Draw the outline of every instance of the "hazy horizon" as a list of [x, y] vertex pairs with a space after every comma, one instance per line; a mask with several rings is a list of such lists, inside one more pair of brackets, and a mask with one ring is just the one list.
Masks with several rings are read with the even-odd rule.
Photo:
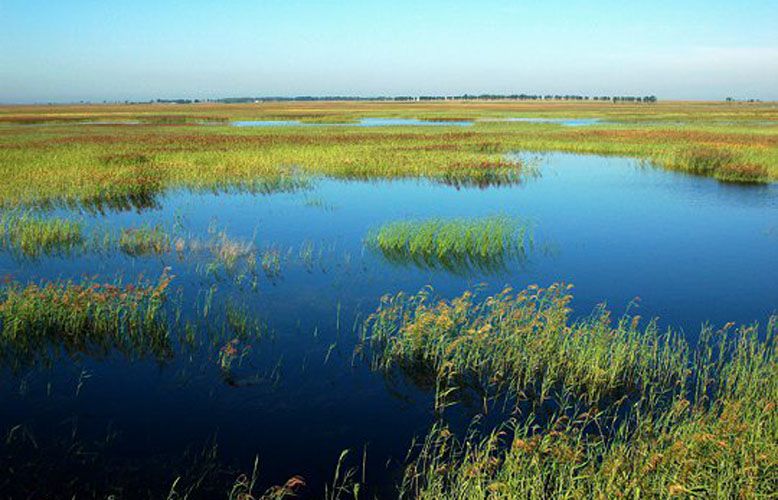
[[163, 7], [147, 0], [132, 2], [100, 2], [88, 0], [61, 2], [5, 0], [0, 7], [4, 29], [0, 34], [0, 103], [143, 101], [160, 98], [214, 99], [227, 97], [352, 95], [359, 96], [503, 94], [655, 95], [663, 100], [721, 100], [725, 98], [778, 100], [778, 2], [757, 0], [735, 4], [723, 1], [654, 2], [649, 6], [624, 5], [616, 1], [593, 2], [427, 2], [422, 6], [407, 1], [366, 3], [362, 2], [234, 1], [224, 8], [204, 1], [168, 2]]

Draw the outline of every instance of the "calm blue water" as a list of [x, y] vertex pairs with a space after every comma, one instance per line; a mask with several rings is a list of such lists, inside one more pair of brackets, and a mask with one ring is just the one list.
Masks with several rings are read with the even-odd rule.
[[[352, 448], [356, 466], [366, 445], [368, 482], [385, 488], [394, 480], [413, 436], [425, 434], [433, 419], [431, 392], [399, 382], [389, 382], [352, 357], [355, 340], [353, 325], [374, 309], [382, 294], [418, 290], [430, 284], [440, 296], [451, 297], [484, 282], [485, 292], [563, 281], [575, 284], [575, 314], [586, 315], [603, 300], [619, 315], [638, 296], [637, 314], [659, 318], [662, 326], [682, 329], [693, 341], [703, 323], [764, 321], [778, 309], [778, 186], [740, 186], [643, 167], [628, 159], [557, 155], [545, 156], [538, 177], [512, 187], [459, 189], [423, 181], [346, 182], [320, 178], [307, 190], [266, 195], [169, 192], [155, 210], [98, 215], [59, 211], [84, 221], [90, 228], [162, 223], [171, 232], [207, 240], [209, 231], [224, 231], [233, 239], [276, 250], [283, 255], [279, 277], [261, 275], [255, 291], [228, 276], [210, 276], [201, 270], [208, 257], [199, 253], [139, 258], [117, 255], [82, 255], [26, 260], [0, 253], [0, 273], [23, 281], [98, 275], [107, 280], [115, 277], [158, 276], [167, 265], [176, 276], [172, 285], [188, 308], [203, 297], [203, 290], [217, 286], [216, 304], [228, 297], [268, 324], [274, 336], [251, 342], [252, 350], [230, 379], [217, 366], [219, 344], [201, 346], [161, 363], [145, 356], [135, 360], [123, 355], [63, 357], [48, 368], [39, 366], [18, 373], [0, 369], [0, 430], [25, 429], [36, 439], [29, 452], [38, 461], [43, 453], [52, 462], [43, 468], [59, 481], [68, 477], [166, 488], [185, 470], [197, 469], [195, 455], [216, 441], [220, 466], [249, 471], [255, 455], [260, 455], [262, 485], [279, 484], [295, 473], [305, 477], [315, 497], [330, 478], [341, 449]], [[484, 216], [496, 213], [528, 218], [534, 226], [534, 248], [526, 262], [513, 262], [500, 274], [456, 274], [391, 264], [362, 245], [368, 230], [390, 220], [439, 216]], [[64, 466], [76, 461], [66, 446], [74, 437], [83, 449], [100, 457], [98, 464]], [[464, 406], [451, 411], [453, 421], [468, 422], [474, 411]], [[315, 248], [312, 264], [299, 259], [300, 248]], [[0, 460], [21, 460], [16, 456], [0, 454]], [[218, 476], [223, 483], [235, 476]]]

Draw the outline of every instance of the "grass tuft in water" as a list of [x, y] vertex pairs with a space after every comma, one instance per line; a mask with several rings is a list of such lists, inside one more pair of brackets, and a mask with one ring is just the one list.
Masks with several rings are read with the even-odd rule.
[[44, 285], [8, 283], [0, 291], [0, 357], [17, 360], [35, 357], [52, 349], [62, 349], [67, 352], [105, 353], [112, 349], [130, 353], [153, 353], [159, 357], [167, 357], [170, 352], [168, 328], [162, 306], [165, 300], [165, 292], [172, 278], [164, 273], [156, 284], [143, 283], [119, 285], [90, 282], [51, 282]]
[[443, 269], [459, 273], [477, 270], [491, 272], [503, 269], [509, 259], [522, 260], [526, 258], [531, 242], [527, 223], [513, 218], [501, 216], [478, 218], [435, 219], [391, 222], [369, 233], [366, 239], [367, 246], [378, 251], [389, 261], [403, 265], [412, 264], [420, 267], [434, 269]]
[[132, 256], [138, 256], [167, 253], [171, 248], [171, 239], [159, 225], [152, 227], [146, 225], [136, 228], [123, 228], [119, 237], [118, 244], [122, 252]]
[[7, 248], [29, 258], [34, 258], [44, 255], [61, 254], [71, 252], [82, 244], [84, 240], [82, 223], [76, 221], [59, 218], [52, 218], [48, 219], [25, 213], [7, 212], [0, 219], [0, 240], [3, 248]]
[[491, 394], [546, 400], [560, 387], [564, 387], [591, 405], [641, 392], [649, 387], [672, 387], [686, 378], [686, 348], [678, 336], [660, 333], [653, 322], [640, 329], [637, 321], [625, 317], [613, 326], [608, 311], [599, 308], [589, 319], [571, 322], [569, 304], [572, 298], [568, 286], [556, 284], [546, 289], [532, 287], [515, 294], [509, 289], [479, 301], [470, 291], [452, 300], [433, 300], [428, 290], [412, 295], [401, 294], [383, 297], [379, 309], [364, 322], [362, 349], [373, 353], [372, 364], [375, 369], [389, 373], [398, 368], [412, 379], [434, 380], [438, 410], [445, 407], [460, 389], [471, 388], [486, 398]]

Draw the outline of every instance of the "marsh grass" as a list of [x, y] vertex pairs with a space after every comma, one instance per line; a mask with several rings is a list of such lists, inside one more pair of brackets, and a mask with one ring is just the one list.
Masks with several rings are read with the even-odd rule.
[[700, 346], [680, 357], [698, 372], [671, 390], [670, 397], [657, 401], [643, 389], [634, 403], [622, 409], [621, 418], [614, 420], [612, 408], [606, 406], [576, 411], [565, 405], [549, 419], [532, 414], [514, 418], [482, 439], [473, 432], [460, 441], [443, 423], [434, 426], [406, 471], [400, 495], [405, 498], [436, 499], [515, 498], [518, 493], [527, 498], [663, 498], [679, 496], [685, 498], [772, 498], [778, 490], [778, 387], [775, 332], [778, 318], [771, 318], [762, 334], [756, 326], [740, 328], [737, 332], [704, 330]]
[[398, 371], [412, 380], [420, 376], [433, 388], [438, 412], [460, 400], [464, 390], [476, 389], [486, 400], [500, 397], [516, 405], [512, 418], [482, 439], [475, 430], [460, 438], [441, 421], [433, 427], [407, 467], [401, 489], [402, 498], [515, 498], [518, 493], [529, 498], [585, 498], [693, 496], [727, 498], [770, 497], [776, 493], [778, 474], [778, 369], [776, 333], [777, 317], [771, 317], [763, 331], [756, 325], [734, 329], [730, 323], [718, 332], [706, 326], [694, 348], [679, 335], [660, 332], [653, 321], [640, 328], [639, 317], [625, 317], [613, 322], [604, 307], [580, 321], [571, 321], [569, 287], [555, 284], [546, 289], [531, 287], [516, 294], [508, 290], [478, 301], [470, 292], [449, 301], [432, 299], [430, 291], [384, 298], [376, 312], [365, 320], [359, 353], [370, 353], [372, 368], [389, 374]]
[[371, 231], [365, 239], [368, 247], [379, 252], [390, 262], [402, 265], [411, 265], [431, 269], [444, 269], [454, 273], [483, 272], [494, 272], [503, 270], [509, 260], [525, 261], [532, 244], [528, 223], [518, 219], [502, 216], [491, 217], [414, 220], [391, 222]]
[[4, 249], [9, 249], [25, 257], [35, 258], [42, 255], [65, 254], [72, 252], [81, 246], [84, 242], [83, 226], [80, 222], [61, 218], [44, 218], [27, 213], [13, 212], [5, 212], [0, 219], [0, 241]]
[[517, 160], [497, 159], [499, 160], [490, 160], [459, 162], [453, 162], [439, 172], [431, 175], [430, 178], [434, 181], [460, 189], [465, 188], [478, 188], [483, 189], [508, 186], [519, 184], [530, 178], [536, 177], [540, 174], [538, 169]]
[[56, 217], [46, 218], [26, 212], [18, 211], [8, 211], [0, 219], [0, 248], [10, 251], [13, 255], [29, 259], [36, 259], [41, 257], [63, 255], [70, 256], [86, 253], [101, 253], [119, 251], [133, 257], [164, 254], [171, 250], [171, 236], [159, 225], [154, 226], [144, 225], [134, 228], [122, 228], [118, 235], [107, 228], [98, 226], [87, 231], [82, 222], [73, 219]]
[[697, 175], [710, 176], [724, 182], [749, 183], [764, 183], [769, 181], [768, 171], [764, 166], [746, 162], [739, 160], [734, 152], [719, 147], [703, 146], [696, 146], [682, 149], [670, 165], [674, 168]]
[[419, 377], [434, 380], [436, 406], [442, 410], [465, 390], [475, 390], [484, 400], [498, 396], [544, 401], [562, 386], [576, 394], [589, 405], [610, 401], [653, 387], [672, 387], [686, 378], [686, 346], [677, 335], [659, 333], [654, 322], [640, 329], [637, 321], [624, 318], [613, 327], [608, 311], [599, 308], [589, 319], [571, 322], [569, 304], [572, 298], [566, 285], [554, 285], [546, 289], [532, 287], [517, 293], [507, 289], [499, 294], [478, 301], [470, 291], [450, 301], [432, 299], [429, 290], [413, 295], [400, 294], [383, 298], [379, 307], [364, 323], [360, 351], [372, 353], [372, 368], [388, 373], [398, 369], [411, 378]]
[[[484, 187], [519, 182], [526, 174], [525, 166], [506, 160], [506, 154], [518, 151], [614, 155], [640, 158], [665, 168], [695, 172], [729, 182], [770, 182], [778, 179], [778, 134], [772, 125], [778, 118], [771, 104], [739, 105], [719, 103], [661, 103], [651, 106], [602, 103], [459, 103], [391, 104], [323, 103], [316, 107], [282, 102], [271, 106], [219, 106], [170, 110], [171, 116], [240, 119], [286, 118], [307, 121], [353, 121], [368, 117], [421, 117], [482, 119], [465, 130], [454, 127], [288, 127], [252, 130], [217, 126], [200, 127], [187, 118], [182, 120], [187, 126], [169, 127], [153, 120], [131, 127], [79, 126], [28, 127], [0, 126], [0, 175], [5, 181], [0, 188], [0, 205], [68, 206], [89, 207], [93, 211], [143, 209], [157, 204], [160, 194], [169, 189], [270, 192], [299, 189], [318, 176], [351, 179], [424, 178], [460, 187]], [[106, 119], [140, 119], [158, 114], [158, 110], [135, 107], [98, 106], [73, 108], [0, 108], [0, 121], [78, 119], [100, 116]], [[484, 121], [520, 115], [549, 118], [601, 118], [604, 123], [588, 127], [564, 127], [554, 124]]]
[[0, 291], [0, 354], [11, 362], [33, 359], [50, 351], [62, 350], [68, 353], [80, 352], [105, 354], [113, 349], [135, 355], [150, 353], [160, 358], [169, 357], [171, 350], [168, 324], [162, 307], [165, 300], [165, 293], [172, 278], [164, 273], [156, 284], [144, 283], [121, 285], [92, 282], [51, 282], [44, 284], [30, 284], [8, 283]]
[[132, 256], [139, 256], [157, 254], [157, 255], [169, 252], [171, 248], [171, 239], [161, 226], [157, 225], [153, 227], [146, 225], [135, 228], [123, 228], [119, 236], [118, 245], [122, 252]]

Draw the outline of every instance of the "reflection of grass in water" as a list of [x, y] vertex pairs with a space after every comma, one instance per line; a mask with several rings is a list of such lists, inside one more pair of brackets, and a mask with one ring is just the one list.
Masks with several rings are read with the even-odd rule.
[[81, 245], [84, 239], [81, 223], [67, 219], [57, 218], [47, 219], [28, 214], [22, 214], [15, 212], [7, 212], [0, 219], [0, 240], [4, 248], [9, 248], [27, 257], [35, 257], [72, 251]]
[[412, 264], [423, 268], [442, 269], [458, 273], [465, 273], [473, 271], [492, 272], [504, 269], [509, 259], [524, 260], [531, 243], [527, 223], [504, 215], [479, 218], [434, 219], [422, 220], [400, 221], [388, 223], [370, 232], [366, 240], [368, 246], [379, 251], [390, 262], [403, 265]]
[[731, 324], [717, 332], [705, 327], [697, 346], [692, 348], [679, 335], [661, 333], [653, 322], [639, 329], [639, 318], [624, 317], [613, 325], [605, 308], [586, 320], [571, 322], [567, 288], [557, 285], [544, 290], [533, 287], [514, 295], [508, 291], [477, 301], [469, 292], [450, 301], [432, 301], [427, 292], [385, 298], [376, 312], [366, 322], [362, 350], [373, 354], [373, 368], [388, 372], [399, 369], [413, 378], [419, 371], [433, 374], [438, 410], [456, 401], [453, 396], [465, 387], [478, 387], [485, 395], [512, 394], [522, 411], [483, 440], [471, 433], [460, 442], [445, 425], [435, 425], [407, 470], [402, 487], [404, 498], [512, 498], [519, 492], [531, 492], [528, 498], [547, 498], [559, 494], [577, 498], [691, 495], [728, 498], [770, 496], [775, 490], [774, 473], [778, 459], [778, 367], [775, 317], [771, 318], [764, 333], [754, 326], [730, 332]]
[[105, 353], [113, 349], [139, 355], [151, 353], [158, 357], [167, 357], [170, 353], [170, 341], [162, 307], [171, 278], [163, 274], [157, 284], [142, 283], [125, 285], [103, 284], [92, 282], [79, 283], [67, 282], [53, 282], [44, 285], [9, 283], [0, 292], [0, 354], [10, 361], [23, 364], [26, 359], [33, 360], [52, 349], [70, 352]]

